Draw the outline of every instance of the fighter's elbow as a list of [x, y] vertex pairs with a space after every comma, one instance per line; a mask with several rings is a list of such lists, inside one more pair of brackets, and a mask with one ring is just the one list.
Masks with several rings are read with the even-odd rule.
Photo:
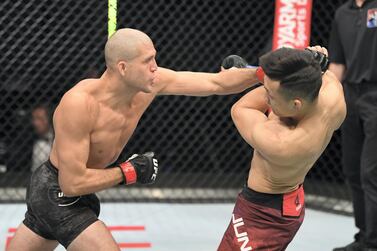
[[60, 188], [64, 195], [69, 197], [73, 196], [77, 196], [82, 195], [80, 189], [78, 182], [74, 180], [69, 180], [59, 179], [59, 184]]
[[64, 185], [59, 184], [59, 185], [61, 192], [66, 196], [75, 196], [73, 195], [74, 193], [74, 192], [72, 188], [70, 186]]
[[78, 196], [80, 195], [78, 189], [73, 186], [74, 185], [69, 184], [67, 185], [60, 185], [60, 188], [64, 195], [70, 197], [74, 196]]
[[231, 116], [234, 122], [236, 120], [240, 117], [240, 105], [237, 103], [236, 103], [232, 106], [231, 111]]

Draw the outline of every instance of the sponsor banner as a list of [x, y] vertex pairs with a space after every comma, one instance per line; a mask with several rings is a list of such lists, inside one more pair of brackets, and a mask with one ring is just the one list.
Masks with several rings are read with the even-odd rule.
[[311, 15], [312, 7], [312, 0], [276, 0], [275, 15], [274, 29], [273, 38], [273, 50], [283, 47], [287, 47], [301, 49], [309, 46], [310, 40]]

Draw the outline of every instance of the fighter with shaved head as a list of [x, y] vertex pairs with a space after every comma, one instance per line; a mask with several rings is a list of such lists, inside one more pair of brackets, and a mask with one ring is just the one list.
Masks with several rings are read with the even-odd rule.
[[141, 31], [130, 29], [120, 29], [107, 42], [105, 48], [106, 70], [99, 79], [85, 79], [66, 92], [55, 111], [53, 118], [55, 137], [49, 159], [33, 173], [27, 191], [27, 211], [24, 219], [11, 242], [8, 250], [52, 250], [60, 243], [69, 250], [109, 250], [120, 250], [103, 221], [98, 220], [100, 208], [99, 201], [94, 193], [117, 185], [121, 183], [127, 185], [137, 182], [142, 184], [153, 183], [158, 173], [158, 163], [153, 153], [133, 155], [130, 159], [116, 166], [111, 165], [118, 157], [134, 131], [140, 118], [156, 95], [167, 94], [204, 96], [214, 94], [228, 94], [240, 92], [258, 82], [255, 69], [238, 69], [216, 73], [177, 72], [158, 67], [155, 59], [156, 51], [150, 38]]

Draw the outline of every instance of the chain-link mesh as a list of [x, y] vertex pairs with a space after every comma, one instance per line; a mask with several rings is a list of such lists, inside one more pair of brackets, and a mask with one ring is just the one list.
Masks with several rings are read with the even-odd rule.
[[[38, 147], [47, 152], [49, 139], [37, 135], [35, 127], [43, 127], [43, 118], [38, 117], [37, 105], [46, 104], [53, 110], [63, 93], [83, 78], [99, 76], [104, 69], [103, 49], [107, 38], [107, 3], [103, 1], [48, 0], [38, 1], [5, 0], [0, 3], [0, 18], [2, 42], [0, 46], [1, 58], [0, 89], [1, 93], [0, 112], [0, 182], [5, 200], [23, 200], [24, 190], [11, 190], [15, 187], [24, 187], [27, 183], [33, 165], [41, 155], [37, 153]], [[111, 200], [134, 200], [140, 198], [151, 200], [185, 198], [184, 194], [191, 194], [187, 198], [195, 199], [234, 200], [235, 194], [243, 185], [247, 176], [252, 154], [251, 149], [238, 134], [230, 118], [230, 106], [243, 94], [227, 96], [214, 96], [202, 98], [175, 96], [158, 97], [146, 112], [120, 159], [124, 159], [132, 153], [153, 150], [158, 154], [161, 165], [160, 177], [155, 185], [147, 188], [139, 187], [107, 190], [101, 193], [102, 197]], [[224, 56], [231, 54], [243, 55], [252, 64], [256, 64], [259, 56], [271, 48], [274, 14], [274, 1], [240, 0], [145, 0], [141, 1], [118, 1], [118, 27], [130, 27], [142, 30], [152, 37], [158, 52], [157, 57], [158, 65], [177, 70], [185, 70], [217, 72]], [[339, 201], [348, 198], [341, 169], [340, 152], [340, 134], [336, 133], [328, 148], [307, 177], [306, 186], [309, 200], [314, 195], [339, 205]], [[323, 1], [313, 2], [312, 44], [327, 45], [334, 10], [346, 0]], [[349, 210], [342, 207], [343, 212]]]

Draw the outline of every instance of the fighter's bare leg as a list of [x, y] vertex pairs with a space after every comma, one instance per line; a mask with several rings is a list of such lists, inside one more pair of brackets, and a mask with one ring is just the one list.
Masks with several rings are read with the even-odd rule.
[[23, 224], [21, 224], [18, 228], [7, 249], [7, 251], [38, 251], [42, 250], [46, 251], [53, 250], [58, 246], [58, 242], [54, 240], [49, 240], [42, 237], [36, 234]]
[[92, 250], [101, 251], [118, 251], [120, 250], [118, 246], [110, 232], [102, 221], [98, 220], [85, 229], [68, 247], [68, 251], [94, 251]]

